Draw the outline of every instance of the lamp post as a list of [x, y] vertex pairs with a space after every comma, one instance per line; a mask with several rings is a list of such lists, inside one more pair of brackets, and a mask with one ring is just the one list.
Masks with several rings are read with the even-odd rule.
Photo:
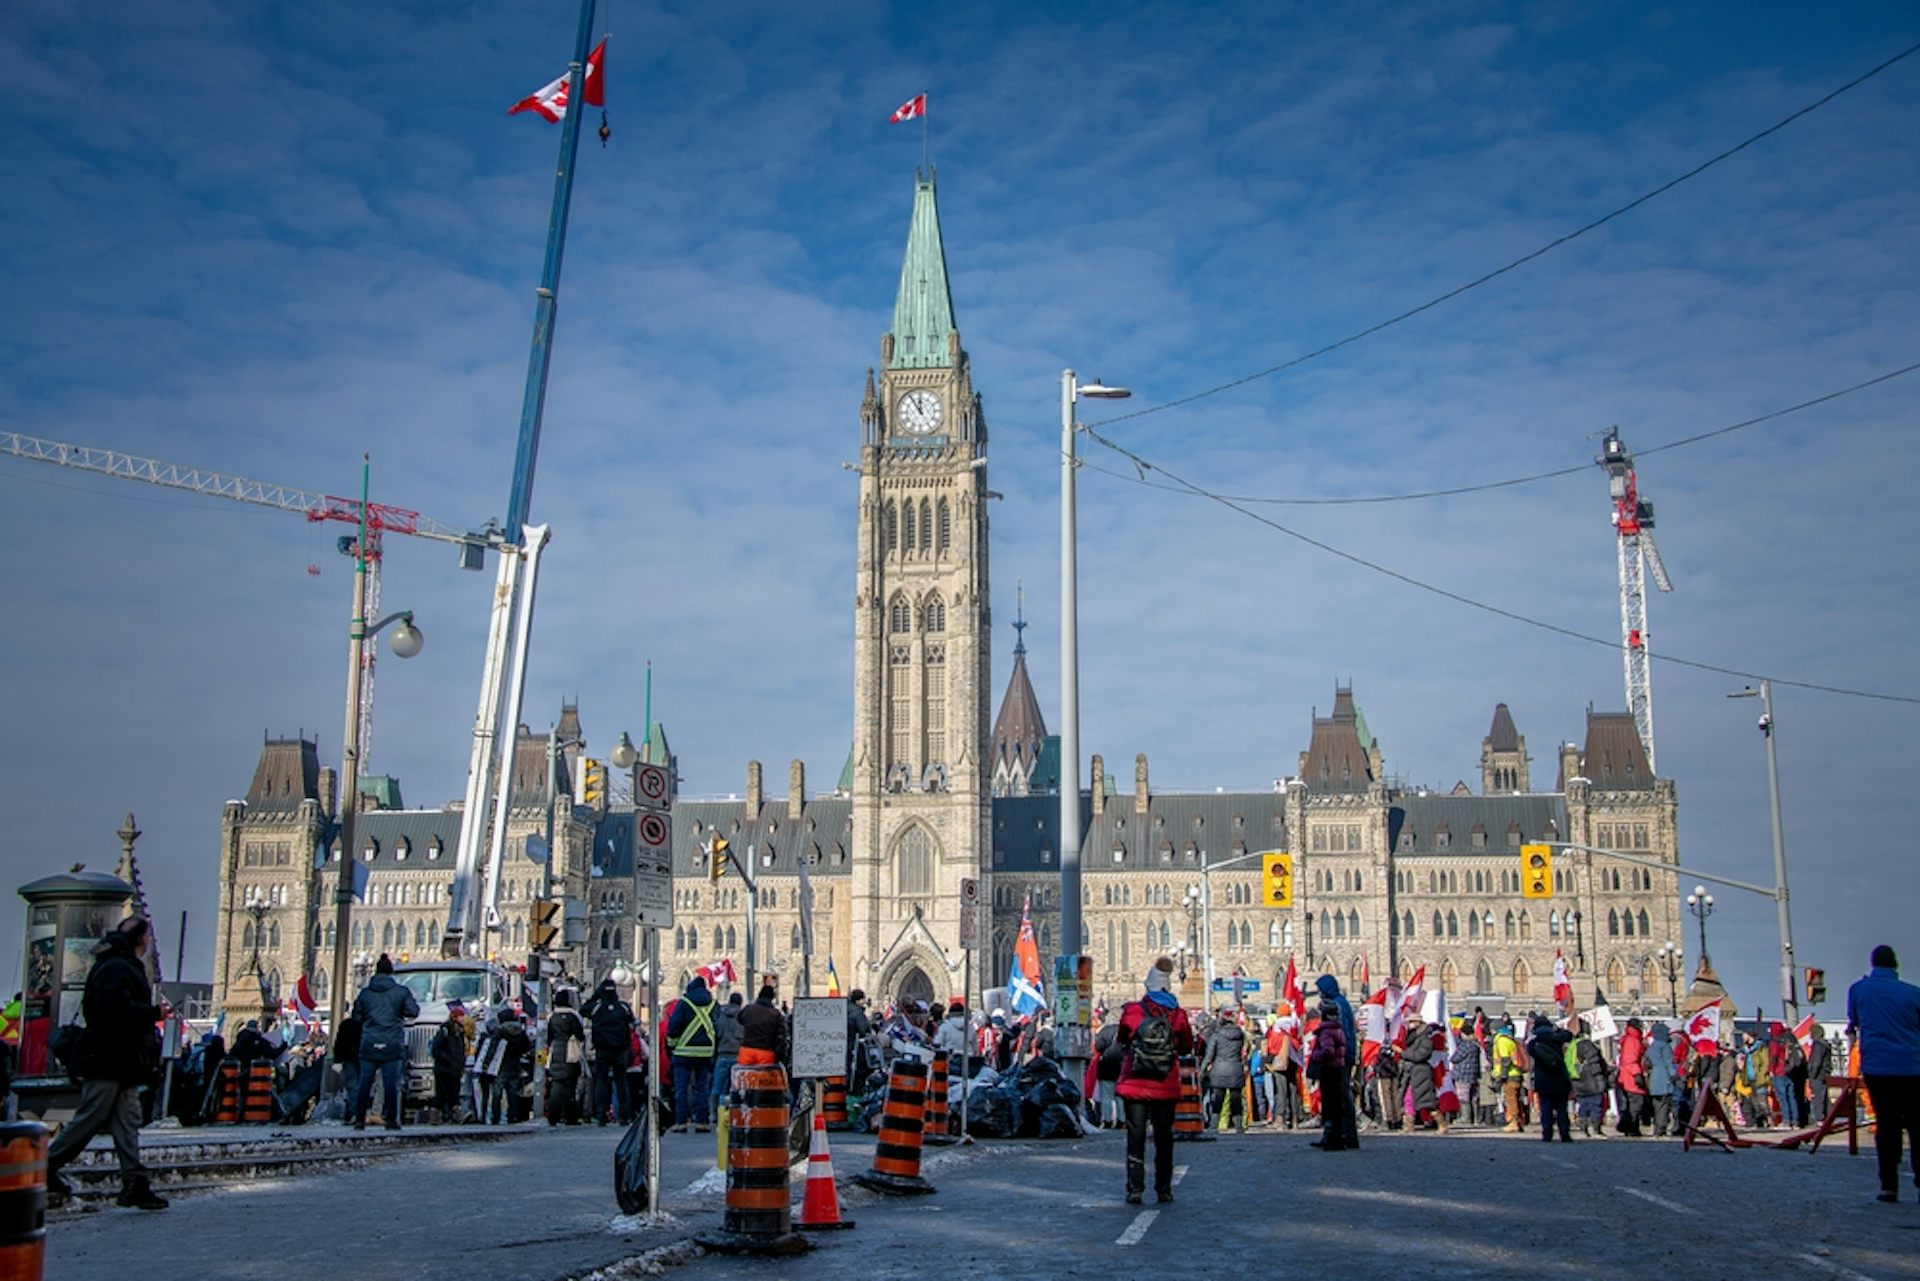
[[1183, 984], [1187, 977], [1187, 958], [1191, 950], [1188, 944], [1184, 941], [1174, 948], [1178, 966], [1178, 978]]
[[[646, 1029], [648, 1051], [651, 1055], [657, 1048], [660, 1001], [658, 928], [647, 925], [644, 929], [644, 947], [647, 982]], [[647, 1175], [649, 1189], [661, 1188], [660, 1147], [658, 1125], [661, 1073], [650, 1069], [647, 1073], [646, 1129]], [[610, 754], [611, 765], [624, 772], [632, 771], [640, 757], [628, 734], [624, 731]], [[646, 736], [651, 737], [651, 668], [649, 663], [647, 679], [648, 698]], [[649, 1197], [648, 1217], [658, 1219], [660, 1199], [656, 1194]]]
[[[361, 744], [360, 731], [367, 640], [397, 621], [399, 627], [388, 640], [390, 648], [397, 658], [409, 659], [421, 652], [425, 640], [414, 624], [412, 610], [398, 611], [369, 625], [367, 618], [368, 514], [370, 493], [369, 466], [363, 457], [363, 479], [359, 535], [354, 550], [353, 604], [349, 632], [349, 657], [342, 750], [339, 834], [341, 854], [335, 894], [335, 937], [329, 1037], [339, 1028], [354, 998], [345, 979], [349, 965], [355, 825]], [[327, 1057], [332, 1058], [331, 1039]]]
[[1180, 904], [1188, 919], [1187, 941], [1184, 945], [1187, 953], [1198, 960], [1200, 956], [1200, 939], [1198, 927], [1200, 917], [1202, 913], [1203, 893], [1198, 885], [1191, 884], [1184, 889]]
[[[1082, 937], [1079, 710], [1078, 682], [1076, 485], [1077, 451], [1075, 404], [1079, 398], [1124, 399], [1131, 394], [1126, 388], [1106, 387], [1097, 380], [1082, 386], [1071, 369], [1063, 370], [1061, 386], [1061, 697], [1060, 740], [1061, 955], [1075, 958], [1075, 975]], [[1076, 1008], [1076, 1023], [1056, 1028], [1056, 1038], [1072, 1079], [1074, 1064], [1088, 1053], [1085, 1011]]]
[[1573, 914], [1573, 918], [1576, 932], [1576, 965], [1581, 968], [1585, 966], [1584, 950], [1583, 915], [1582, 910], [1576, 907]]
[[1661, 966], [1669, 984], [1670, 1004], [1670, 1013], [1673, 1017], [1678, 1018], [1677, 984], [1684, 971], [1683, 965], [1682, 948], [1670, 941], [1663, 944], [1658, 954]]
[[1774, 892], [1780, 941], [1780, 985], [1782, 1006], [1786, 1020], [1791, 1026], [1798, 1018], [1788, 884], [1783, 834], [1774, 714], [1771, 702], [1771, 681], [1763, 679], [1757, 691], [1750, 687], [1730, 694], [1729, 698], [1760, 697], [1763, 711], [1758, 721], [1758, 728], [1766, 742], [1766, 748], [1775, 885]]
[[1314, 913], [1310, 910], [1304, 913], [1303, 917], [1305, 928], [1305, 958], [1309, 967], [1314, 966], [1314, 954], [1313, 931]]
[[1706, 921], [1714, 912], [1714, 896], [1706, 891], [1704, 885], [1696, 885], [1693, 892], [1687, 896], [1685, 902], [1688, 909], [1698, 922], [1701, 965], [1704, 967], [1710, 964], [1706, 940]]

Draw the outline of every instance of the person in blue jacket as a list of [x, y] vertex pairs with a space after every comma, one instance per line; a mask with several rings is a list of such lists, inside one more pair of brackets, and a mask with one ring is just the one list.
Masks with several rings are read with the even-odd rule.
[[1849, 1030], [1858, 1038], [1861, 1072], [1878, 1119], [1875, 1141], [1881, 1187], [1878, 1201], [1897, 1203], [1903, 1137], [1909, 1148], [1916, 1184], [1920, 1188], [1920, 987], [1899, 980], [1897, 956], [1891, 946], [1881, 945], [1872, 949], [1870, 973], [1849, 987], [1847, 1009]]

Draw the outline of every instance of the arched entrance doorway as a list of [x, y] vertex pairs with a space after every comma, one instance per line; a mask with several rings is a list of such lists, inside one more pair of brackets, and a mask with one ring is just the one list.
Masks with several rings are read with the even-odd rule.
[[921, 968], [916, 965], [909, 967], [900, 975], [894, 996], [897, 1002], [904, 1003], [917, 1001], [931, 1003], [934, 999], [934, 988], [931, 981]]

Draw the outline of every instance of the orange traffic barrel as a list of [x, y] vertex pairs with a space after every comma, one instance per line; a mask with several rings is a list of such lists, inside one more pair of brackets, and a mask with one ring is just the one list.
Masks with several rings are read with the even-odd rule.
[[734, 1067], [728, 1122], [726, 1205], [721, 1232], [698, 1237], [701, 1245], [723, 1253], [788, 1254], [810, 1249], [810, 1243], [793, 1230], [791, 1211], [788, 1084], [785, 1071], [779, 1065]]
[[927, 1063], [905, 1052], [895, 1059], [880, 1119], [878, 1139], [871, 1170], [855, 1176], [855, 1181], [870, 1189], [886, 1193], [908, 1195], [932, 1193], [936, 1189], [919, 1175], [929, 1069]]
[[217, 1124], [230, 1124], [238, 1121], [240, 1113], [240, 1067], [236, 1062], [226, 1061], [221, 1063], [216, 1076], [215, 1099], [213, 1122]]
[[272, 1119], [273, 1088], [273, 1066], [269, 1061], [255, 1061], [247, 1065], [245, 1092], [240, 1111], [240, 1122], [247, 1124], [270, 1124]]
[[1175, 1141], [1213, 1141], [1214, 1136], [1206, 1132], [1204, 1115], [1199, 1088], [1197, 1062], [1191, 1057], [1183, 1057], [1178, 1061], [1181, 1080], [1181, 1093], [1176, 1105], [1173, 1130]]
[[847, 1079], [843, 1076], [825, 1078], [821, 1098], [821, 1114], [827, 1127], [831, 1130], [840, 1131], [851, 1128], [848, 1112], [847, 1089]]
[[949, 1053], [945, 1050], [935, 1050], [932, 1062], [925, 1117], [923, 1143], [944, 1146], [957, 1140], [952, 1133], [952, 1120], [949, 1109]]
[[36, 1122], [0, 1123], [0, 1281], [40, 1281], [44, 1268], [48, 1127]]

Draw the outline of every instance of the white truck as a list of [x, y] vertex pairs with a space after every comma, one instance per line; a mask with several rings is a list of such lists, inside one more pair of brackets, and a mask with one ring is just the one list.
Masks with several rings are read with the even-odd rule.
[[436, 960], [396, 964], [394, 978], [413, 994], [421, 1012], [408, 1028], [405, 1097], [417, 1106], [431, 1101], [434, 1091], [433, 1068], [430, 1047], [434, 1036], [446, 1022], [450, 1004], [458, 1001], [474, 1021], [484, 1027], [489, 1013], [500, 1004], [519, 998], [521, 975], [498, 964], [477, 960]]

